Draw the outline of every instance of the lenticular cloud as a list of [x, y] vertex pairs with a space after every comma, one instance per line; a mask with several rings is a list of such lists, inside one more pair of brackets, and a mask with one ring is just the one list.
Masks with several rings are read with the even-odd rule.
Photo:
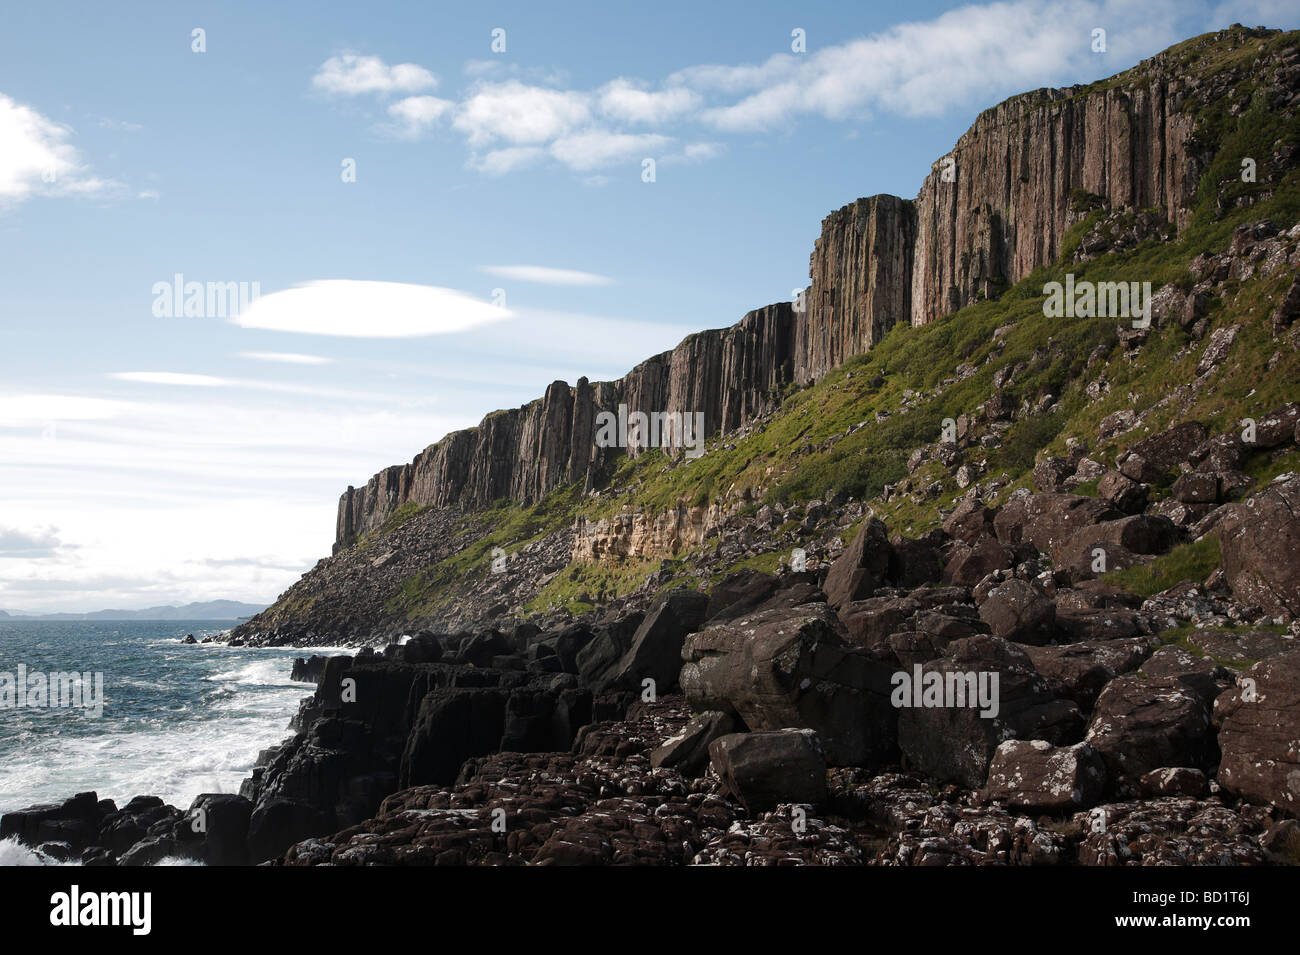
[[461, 332], [514, 316], [510, 311], [455, 289], [391, 282], [342, 280], [321, 280], [260, 297], [232, 320], [237, 324], [249, 328], [322, 335], [373, 338], [408, 338]]

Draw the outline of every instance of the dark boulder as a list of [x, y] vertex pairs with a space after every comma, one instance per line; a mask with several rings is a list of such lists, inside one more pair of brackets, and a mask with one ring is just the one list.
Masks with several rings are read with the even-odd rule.
[[682, 688], [694, 710], [715, 709], [735, 714], [753, 731], [801, 727], [817, 730], [831, 765], [866, 765], [886, 761], [895, 754], [895, 713], [889, 702], [891, 668], [847, 644], [837, 631], [835, 616], [825, 604], [810, 604], [794, 608], [771, 610], [709, 627], [687, 638], [683, 650]]
[[780, 804], [803, 804], [820, 805], [826, 801], [826, 762], [817, 734], [810, 729], [783, 729], [772, 731], [727, 735], [714, 740], [709, 747], [710, 760], [723, 784], [724, 791], [736, 797], [750, 814], [773, 809]]
[[1188, 420], [1165, 431], [1136, 442], [1117, 461], [1121, 472], [1135, 481], [1146, 484], [1168, 484], [1174, 471], [1180, 463], [1187, 461], [1195, 450], [1208, 437], [1208, 431], [1202, 423]]
[[1185, 766], [1206, 770], [1212, 769], [1219, 755], [1210, 728], [1210, 710], [1204, 698], [1178, 677], [1157, 679], [1133, 673], [1118, 677], [1107, 685], [1098, 697], [1086, 739], [1105, 760], [1116, 794], [1133, 795], [1140, 791], [1140, 778], [1155, 769], [1171, 766]]
[[1214, 720], [1219, 729], [1218, 738], [1222, 753], [1217, 779], [1226, 791], [1247, 801], [1275, 806], [1288, 816], [1300, 816], [1300, 703], [1300, 650], [1291, 650], [1261, 661], [1240, 675], [1236, 686], [1219, 697], [1214, 703]]
[[984, 799], [1000, 801], [1009, 808], [1039, 812], [1071, 812], [1094, 805], [1103, 795], [1106, 779], [1105, 765], [1098, 754], [1085, 742], [1067, 746], [1053, 746], [1044, 740], [1009, 740], [998, 746], [994, 754], [983, 793]]

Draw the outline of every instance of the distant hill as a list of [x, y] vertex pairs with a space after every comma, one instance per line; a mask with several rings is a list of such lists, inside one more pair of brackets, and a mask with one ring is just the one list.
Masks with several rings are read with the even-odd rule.
[[265, 605], [225, 600], [190, 603], [182, 606], [167, 605], [135, 610], [123, 610], [113, 609], [81, 613], [26, 614], [0, 611], [0, 617], [15, 620], [237, 620], [249, 617], [265, 609]]

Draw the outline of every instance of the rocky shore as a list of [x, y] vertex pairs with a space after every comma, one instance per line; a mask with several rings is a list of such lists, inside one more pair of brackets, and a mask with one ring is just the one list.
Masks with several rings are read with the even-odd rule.
[[[1087, 497], [1051, 488], [1090, 468], [1086, 462], [1039, 468], [1044, 488], [992, 509], [970, 497], [934, 535], [907, 540], [870, 517], [844, 552], [821, 573], [734, 573], [708, 593], [670, 590], [645, 610], [548, 632], [533, 624], [459, 634], [422, 633], [377, 651], [299, 661], [294, 674], [317, 685], [294, 720], [295, 735], [263, 755], [239, 794], [202, 795], [185, 811], [141, 795], [120, 808], [91, 794], [4, 815], [0, 829], [55, 859], [138, 866], [177, 856], [215, 864], [1155, 864], [1259, 864], [1299, 860], [1300, 739], [1300, 564], [1280, 558], [1300, 546], [1300, 475], [1287, 473], [1241, 500], [1192, 510], [1196, 522], [1180, 525], [1153, 506], [1126, 515], [1122, 502], [1144, 493], [1143, 468], [1185, 465], [1184, 479], [1223, 473], [1205, 463], [1230, 443], [1185, 424], [1147, 439], [1101, 480], [1109, 496]], [[1212, 533], [1223, 542], [1225, 566], [1208, 580], [1186, 580], [1146, 600], [1095, 578], [1092, 550], [1123, 566]], [[1265, 433], [1294, 442], [1300, 405], [1264, 417]]]

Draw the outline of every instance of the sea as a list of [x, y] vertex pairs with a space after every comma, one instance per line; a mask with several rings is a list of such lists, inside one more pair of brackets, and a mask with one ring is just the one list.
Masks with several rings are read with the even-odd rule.
[[[218, 643], [189, 645], [180, 642], [189, 633], [199, 639], [232, 628], [237, 621], [0, 621], [0, 813], [41, 803], [56, 802], [89, 789], [121, 805], [135, 795], [156, 795], [183, 809], [200, 793], [234, 793], [249, 774], [260, 751], [293, 734], [288, 724], [314, 686], [289, 680], [293, 659], [311, 654], [346, 652], [341, 648], [234, 648]], [[56, 672], [90, 674], [90, 687], [102, 673], [102, 712], [96, 716], [93, 707], [5, 706], [3, 688], [6, 675], [16, 681], [21, 667], [26, 675]]]

